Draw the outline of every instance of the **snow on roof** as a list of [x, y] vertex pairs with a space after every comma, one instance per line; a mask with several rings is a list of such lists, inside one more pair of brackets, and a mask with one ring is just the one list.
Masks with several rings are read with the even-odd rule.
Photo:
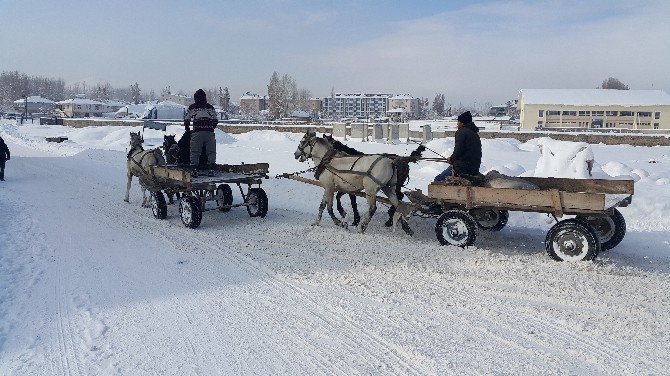
[[624, 106], [640, 106], [663, 105], [670, 105], [670, 95], [661, 90], [626, 90], [604, 89], [521, 89], [520, 94], [525, 104], [536, 104], [555, 105], [553, 104], [580, 106], [611, 106], [615, 105]]
[[405, 111], [405, 109], [403, 108], [396, 108], [394, 109], [388, 110], [387, 113], [404, 113]]
[[[43, 98], [39, 96], [30, 96], [27, 98], [27, 102], [32, 103], [55, 103], [55, 102], [45, 98]], [[15, 104], [20, 104], [25, 102], [25, 98], [24, 98], [14, 101]]]
[[394, 100], [395, 99], [416, 99], [416, 98], [412, 96], [407, 94], [402, 94], [404, 95], [396, 95], [388, 99]]
[[253, 99], [257, 100], [258, 99], [262, 99], [262, 97], [260, 95], [251, 93], [252, 92], [247, 92], [239, 98], [242, 100], [243, 99]]
[[83, 104], [104, 105], [104, 103], [97, 101], [89, 99], [76, 98], [74, 99], [69, 99], [57, 102], [55, 103], [60, 104]]

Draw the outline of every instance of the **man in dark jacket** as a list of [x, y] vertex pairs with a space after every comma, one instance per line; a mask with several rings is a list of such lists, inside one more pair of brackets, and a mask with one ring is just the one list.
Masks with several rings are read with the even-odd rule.
[[216, 145], [214, 131], [218, 122], [218, 118], [213, 106], [207, 102], [206, 94], [201, 88], [195, 92], [194, 97], [195, 103], [191, 104], [188, 108], [184, 124], [186, 126], [190, 126], [192, 121], [192, 127], [190, 145], [190, 164], [194, 167], [194, 172], [198, 164], [199, 158], [203, 148], [206, 148], [208, 164], [212, 167], [216, 162]]
[[5, 162], [9, 160], [10, 160], [10, 152], [6, 144], [2, 138], [1, 136], [0, 139], [0, 181], [4, 181], [4, 176]]
[[454, 175], [459, 176], [463, 174], [472, 175], [478, 175], [481, 163], [482, 153], [481, 141], [478, 133], [479, 129], [472, 121], [472, 116], [470, 112], [466, 111], [458, 116], [457, 121], [457, 130], [455, 134], [455, 144], [453, 154], [446, 160], [451, 166], [435, 177], [434, 182], [444, 181], [447, 177], [452, 175], [452, 165]]

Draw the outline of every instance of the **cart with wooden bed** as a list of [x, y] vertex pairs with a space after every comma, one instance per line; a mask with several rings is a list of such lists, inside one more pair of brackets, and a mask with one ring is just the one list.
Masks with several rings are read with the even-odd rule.
[[[557, 222], [547, 233], [545, 243], [546, 252], [555, 260], [566, 261], [593, 260], [601, 250], [608, 250], [618, 245], [625, 236], [626, 228], [625, 219], [616, 207], [624, 207], [631, 203], [635, 184], [630, 180], [608, 180], [524, 177], [524, 180], [537, 186], [539, 190], [495, 188], [437, 183], [429, 184], [427, 197], [418, 191], [407, 192], [407, 196], [417, 207], [416, 214], [437, 218], [435, 230], [438, 241], [444, 245], [453, 245], [463, 247], [473, 245], [476, 239], [478, 229], [499, 231], [506, 225], [510, 211], [546, 213], [554, 216]], [[575, 217], [568, 219], [561, 219], [567, 215]]]
[[[268, 200], [266, 192], [260, 187], [262, 180], [268, 178], [269, 163], [257, 163], [255, 164], [227, 165], [214, 165], [211, 173], [194, 176], [192, 168], [188, 166], [172, 165], [156, 166], [152, 168], [152, 176], [151, 183], [147, 188], [151, 193], [151, 206], [154, 217], [161, 219], [167, 218], [167, 208], [166, 195], [179, 197], [179, 211], [181, 219], [185, 226], [191, 228], [196, 228], [200, 225], [203, 211], [216, 210], [227, 212], [236, 207], [245, 207], [251, 217], [265, 217], [268, 209]], [[232, 184], [237, 185], [243, 200], [241, 203], [233, 203]], [[211, 201], [216, 202], [216, 206], [205, 205]]]

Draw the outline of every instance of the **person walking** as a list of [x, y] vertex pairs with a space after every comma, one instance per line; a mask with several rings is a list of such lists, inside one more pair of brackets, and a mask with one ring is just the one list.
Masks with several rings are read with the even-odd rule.
[[10, 160], [10, 152], [4, 140], [1, 136], [0, 139], [0, 181], [4, 181], [4, 175], [5, 165], [6, 161]]
[[193, 169], [194, 174], [197, 175], [197, 169], [200, 155], [204, 147], [206, 149], [208, 166], [210, 171], [210, 175], [213, 174], [213, 167], [216, 162], [216, 143], [214, 131], [218, 122], [218, 118], [215, 110], [213, 106], [207, 102], [206, 94], [201, 88], [195, 92], [194, 97], [195, 103], [191, 104], [188, 108], [184, 122], [186, 128], [192, 125], [190, 145], [190, 164]]
[[452, 175], [459, 176], [462, 174], [473, 175], [478, 175], [482, 156], [482, 150], [481, 141], [478, 133], [479, 129], [472, 121], [472, 116], [469, 110], [457, 116], [457, 130], [455, 134], [455, 145], [452, 155], [446, 160], [450, 165], [447, 169], [435, 177], [434, 182], [444, 181], [448, 177]]

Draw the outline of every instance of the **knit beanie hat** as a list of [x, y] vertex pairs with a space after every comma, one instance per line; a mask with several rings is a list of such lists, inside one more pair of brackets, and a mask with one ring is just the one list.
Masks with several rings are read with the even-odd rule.
[[471, 111], [466, 111], [458, 116], [457, 120], [465, 124], [472, 122], [472, 116], [470, 112]]
[[203, 89], [199, 89], [195, 92], [194, 96], [194, 100], [199, 103], [202, 102], [206, 102], [206, 94]]

